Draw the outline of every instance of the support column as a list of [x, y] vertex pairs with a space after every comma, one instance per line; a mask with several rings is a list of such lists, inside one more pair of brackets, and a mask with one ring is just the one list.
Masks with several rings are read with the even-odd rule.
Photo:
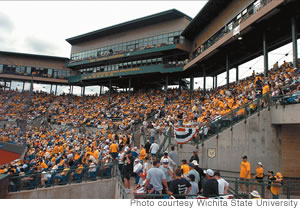
[[108, 100], [110, 104], [111, 91], [111, 80], [109, 80], [109, 97]]
[[228, 90], [229, 88], [229, 59], [227, 54], [226, 56], [226, 86]]
[[181, 87], [182, 89], [181, 83], [181, 79], [178, 80], [179, 86], [179, 94], [181, 94]]
[[293, 53], [293, 66], [294, 68], [298, 68], [298, 57], [297, 40], [297, 30], [296, 26], [295, 17], [292, 17], [291, 21], [292, 33], [292, 37]]
[[100, 90], [99, 95], [103, 94], [102, 93], [102, 85], [100, 85]]
[[128, 96], [128, 103], [130, 103], [130, 96], [131, 82], [131, 78], [129, 78], [129, 83]]
[[6, 80], [4, 80], [4, 91], [6, 91]]
[[51, 83], [50, 90], [50, 95], [52, 92], [52, 85]]
[[9, 90], [11, 90], [12, 80], [10, 80], [10, 83]]
[[204, 96], [206, 93], [206, 73], [204, 68], [203, 70], [203, 88]]
[[30, 95], [32, 95], [33, 89], [33, 74], [32, 76], [30, 88]]
[[165, 90], [165, 97], [164, 102], [166, 106], [167, 103], [167, 99], [168, 93], [167, 95], [168, 83], [168, 74], [166, 77]]
[[55, 95], [57, 95], [57, 84], [55, 90]]
[[25, 87], [25, 81], [23, 83], [22, 92], [23, 94]]
[[74, 86], [72, 84], [71, 89], [71, 93], [73, 96], [73, 90]]
[[264, 77], [266, 78], [268, 75], [268, 55], [267, 46], [266, 39], [266, 35], [267, 34], [263, 33], [263, 48], [264, 64]]
[[216, 74], [215, 81], [215, 90], [218, 86], [217, 85], [217, 76]]
[[212, 89], [215, 89], [215, 77], [213, 75], [212, 79], [213, 77], [213, 82]]
[[194, 75], [191, 75], [190, 80], [190, 103], [193, 98], [194, 83]]
[[83, 96], [85, 96], [85, 86], [83, 86]]
[[239, 80], [239, 68], [240, 67], [236, 66], [236, 81], [238, 84]]

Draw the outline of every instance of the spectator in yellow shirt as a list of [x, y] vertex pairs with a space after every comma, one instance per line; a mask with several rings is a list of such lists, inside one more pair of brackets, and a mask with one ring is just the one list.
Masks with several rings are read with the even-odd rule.
[[113, 160], [117, 160], [116, 159], [118, 155], [118, 146], [114, 141], [110, 146], [109, 151], [110, 149], [110, 153], [113, 159]]
[[272, 182], [271, 187], [270, 189], [273, 196], [273, 199], [279, 199], [280, 190], [282, 183], [283, 177], [280, 172], [277, 172], [275, 176], [275, 178]]
[[143, 145], [141, 145], [141, 150], [139, 154], [139, 158], [141, 161], [145, 159], [146, 155], [146, 151]]
[[[256, 179], [256, 181], [254, 182], [259, 183], [263, 183], [264, 173], [264, 171], [263, 166], [261, 162], [258, 162], [257, 165], [256, 171], [256, 175], [255, 175], [252, 177]], [[256, 185], [254, 185], [253, 188], [253, 190], [256, 190]]]
[[[249, 162], [247, 160], [247, 156], [245, 155], [242, 157], [243, 161], [241, 162], [240, 169], [240, 180], [244, 182], [245, 182], [246, 192], [248, 195], [249, 191], [249, 187], [248, 182], [251, 177], [250, 173], [251, 171], [251, 166]], [[240, 184], [240, 188], [242, 192], [243, 194], [244, 192], [243, 184]]]
[[182, 162], [181, 167], [181, 168], [183, 175], [187, 175], [187, 174], [190, 170], [189, 165], [188, 167], [187, 162], [184, 158], [181, 162]]

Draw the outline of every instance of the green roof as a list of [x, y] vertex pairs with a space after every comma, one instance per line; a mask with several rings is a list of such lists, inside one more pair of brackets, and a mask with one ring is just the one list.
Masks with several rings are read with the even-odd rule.
[[175, 9], [170, 9], [172, 10], [169, 10], [158, 13], [144, 17], [133, 20], [119, 24], [108, 27], [94, 31], [80, 35], [66, 39], [66, 41], [70, 43], [70, 44], [74, 44], [100, 37], [107, 36], [112, 34], [119, 33], [130, 30], [138, 28], [143, 27], [146, 25], [156, 24], [161, 22], [179, 18], [184, 17], [191, 21], [193, 19], [192, 18], [181, 12]]

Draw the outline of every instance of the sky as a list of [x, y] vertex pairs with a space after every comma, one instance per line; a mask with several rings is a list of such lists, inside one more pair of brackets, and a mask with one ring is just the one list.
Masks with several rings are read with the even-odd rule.
[[[207, 1], [203, 0], [197, 1], [0, 1], [0, 51], [7, 51], [38, 54], [55, 56], [70, 57], [71, 46], [65, 39], [85, 33], [128, 21], [174, 8], [194, 18]], [[276, 61], [283, 62], [283, 60], [292, 61], [292, 47], [289, 43], [288, 45], [269, 53], [269, 65], [272, 66]], [[263, 56], [239, 66], [241, 79], [252, 74], [252, 70], [263, 72]], [[99, 87], [89, 87], [85, 89], [87, 94], [99, 93]], [[50, 86], [35, 84], [34, 90], [41, 90], [50, 91]], [[225, 74], [218, 75], [218, 85], [224, 85], [226, 81]], [[203, 79], [198, 77], [195, 81], [195, 88], [202, 87]], [[230, 81], [235, 81], [235, 70], [230, 70]], [[58, 87], [58, 93], [68, 92], [68, 87]], [[207, 88], [212, 88], [212, 78], [207, 78]], [[14, 82], [12, 87], [20, 89], [21, 83]], [[80, 94], [80, 88], [74, 88], [74, 93]], [[29, 89], [29, 83], [25, 88]], [[284, 55], [289, 52], [288, 56]]]

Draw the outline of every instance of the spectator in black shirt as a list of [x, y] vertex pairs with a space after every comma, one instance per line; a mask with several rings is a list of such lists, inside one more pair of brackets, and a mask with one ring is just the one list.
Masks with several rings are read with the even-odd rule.
[[197, 164], [199, 164], [199, 159], [197, 151], [193, 151], [193, 155], [191, 156], [190, 161], [191, 162], [195, 160], [197, 161]]
[[208, 197], [214, 197], [219, 196], [218, 187], [218, 182], [214, 177], [214, 171], [210, 169], [207, 169], [207, 170], [203, 172], [206, 174], [206, 178], [208, 179], [205, 183], [203, 187], [203, 196]]
[[150, 149], [151, 145], [149, 140], [147, 140], [147, 141], [144, 147], [145, 147], [146, 153], [149, 154], [150, 153]]
[[130, 192], [130, 178], [133, 172], [134, 157], [133, 159], [131, 151], [127, 151], [126, 154], [125, 158], [124, 159], [124, 165], [122, 169], [122, 174], [124, 178], [124, 185], [126, 189], [126, 192]]
[[192, 186], [185, 178], [181, 177], [182, 173], [180, 168], [177, 168], [175, 172], [175, 179], [170, 182], [169, 191], [168, 193], [171, 195], [173, 195], [178, 199], [185, 199], [184, 195], [190, 194], [189, 193], [192, 188]]
[[195, 159], [194, 161], [191, 162], [193, 163], [195, 167], [193, 168], [199, 173], [200, 179], [199, 183], [198, 181], [199, 195], [202, 189], [203, 179], [205, 178], [206, 174], [205, 175], [203, 169], [199, 167], [199, 165]]

